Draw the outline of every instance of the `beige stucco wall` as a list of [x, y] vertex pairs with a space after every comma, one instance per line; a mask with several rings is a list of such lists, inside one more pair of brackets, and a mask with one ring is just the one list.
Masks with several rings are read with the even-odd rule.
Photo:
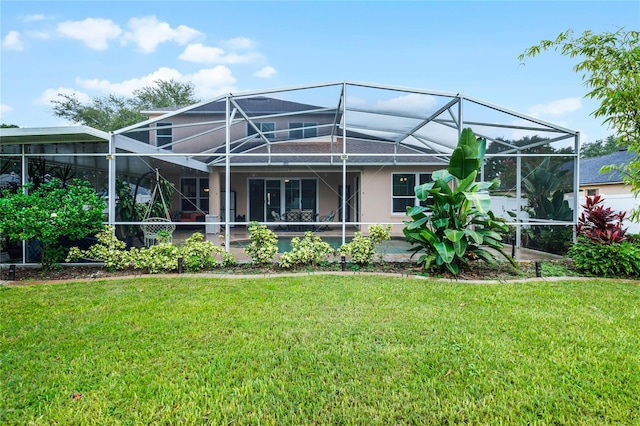
[[624, 185], [621, 183], [614, 184], [608, 184], [586, 185], [581, 185], [580, 189], [581, 193], [581, 197], [585, 195], [588, 189], [596, 189], [599, 191], [597, 193], [604, 196], [609, 195], [625, 195], [630, 193], [630, 189], [629, 186]]

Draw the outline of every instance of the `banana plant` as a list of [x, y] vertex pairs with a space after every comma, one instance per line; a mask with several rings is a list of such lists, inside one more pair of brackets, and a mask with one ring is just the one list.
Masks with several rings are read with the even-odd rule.
[[[513, 258], [504, 252], [500, 231], [506, 231], [508, 227], [504, 220], [497, 218], [489, 209], [490, 199], [488, 190], [499, 188], [499, 180], [495, 179], [489, 182], [476, 181], [486, 150], [486, 140], [475, 136], [474, 132], [469, 128], [465, 128], [461, 134], [456, 148], [451, 156], [448, 168], [434, 172], [432, 176], [432, 181], [415, 187], [414, 192], [420, 202], [419, 206], [408, 206], [406, 214], [411, 220], [405, 221], [403, 232], [407, 240], [411, 245], [412, 256], [419, 254], [418, 264], [426, 270], [445, 268], [456, 275], [462, 266], [468, 266], [469, 260], [480, 259], [490, 263], [496, 260], [489, 248], [501, 253], [514, 267], [518, 267]], [[434, 201], [428, 206], [426, 202], [430, 196]]]

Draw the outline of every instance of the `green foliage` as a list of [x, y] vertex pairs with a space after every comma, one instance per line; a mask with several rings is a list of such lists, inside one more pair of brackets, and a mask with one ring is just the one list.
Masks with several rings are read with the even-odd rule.
[[103, 211], [107, 205], [87, 181], [75, 179], [65, 188], [58, 179], [52, 179], [48, 182], [43, 183], [36, 189], [29, 183], [15, 193], [5, 190], [0, 198], [0, 234], [14, 240], [37, 240], [41, 246], [41, 263], [45, 266], [50, 266], [64, 259], [65, 253], [59, 242], [63, 236], [71, 240], [79, 240], [101, 229], [104, 218]]
[[541, 163], [535, 166], [527, 165], [527, 175], [522, 180], [524, 188], [523, 189], [529, 200], [529, 211], [532, 216], [539, 219], [570, 221], [573, 219], [573, 213], [567, 201], [564, 200], [564, 190], [567, 186], [566, 177], [570, 170], [561, 169], [561, 163], [551, 163], [548, 156]]
[[[425, 269], [446, 268], [455, 275], [459, 272], [460, 266], [467, 265], [469, 259], [480, 258], [487, 262], [495, 261], [494, 255], [482, 246], [491, 248], [499, 252], [515, 266], [515, 261], [503, 251], [502, 237], [498, 231], [504, 231], [509, 228], [488, 209], [490, 201], [488, 190], [497, 188], [500, 183], [496, 180], [489, 182], [475, 182], [484, 157], [486, 144], [485, 139], [477, 139], [471, 129], [467, 128], [462, 131], [458, 144], [451, 157], [448, 169], [436, 171], [432, 175], [432, 182], [414, 187], [416, 196], [421, 202], [421, 206], [407, 207], [407, 215], [412, 219], [405, 222], [404, 234], [408, 242], [412, 244], [413, 255], [423, 252], [418, 261]], [[433, 197], [433, 205], [426, 205], [428, 197]]]
[[291, 250], [282, 254], [279, 262], [279, 266], [286, 269], [296, 266], [313, 265], [318, 265], [322, 261], [328, 258], [334, 251], [330, 244], [322, 241], [320, 237], [314, 235], [311, 231], [307, 231], [302, 239], [295, 237], [291, 239]]
[[217, 246], [210, 241], [206, 241], [202, 233], [196, 232], [184, 242], [184, 246], [180, 247], [179, 254], [183, 259], [183, 264], [186, 270], [191, 272], [198, 271], [202, 269], [215, 268], [222, 264], [216, 260], [216, 256], [226, 252], [222, 246]]
[[254, 263], [259, 264], [266, 264], [271, 262], [278, 251], [277, 241], [278, 241], [276, 234], [265, 225], [261, 225], [256, 222], [250, 222], [248, 230], [251, 243], [245, 247], [244, 252], [249, 255]]
[[568, 254], [573, 260], [578, 269], [596, 276], [611, 277], [640, 277], [640, 245], [626, 241], [620, 243], [604, 244], [594, 242], [584, 237], [580, 237], [578, 243], [574, 244], [569, 250]]
[[369, 237], [375, 245], [379, 245], [383, 242], [391, 239], [391, 225], [384, 226], [380, 224], [373, 224], [368, 227]]
[[67, 262], [76, 261], [83, 258], [102, 261], [106, 269], [111, 271], [122, 270], [132, 266], [135, 262], [137, 249], [126, 250], [126, 244], [115, 236], [114, 227], [110, 226], [104, 226], [102, 230], [96, 234], [98, 242], [86, 250], [81, 250], [77, 247], [72, 247], [66, 259]]
[[[122, 222], [139, 222], [142, 218], [144, 213], [141, 205], [135, 202], [135, 198], [131, 192], [131, 186], [125, 181], [118, 178], [116, 181], [116, 188], [117, 200], [115, 206], [116, 220]], [[136, 235], [138, 231], [138, 225], [127, 224], [129, 225], [122, 225], [118, 228], [120, 231], [120, 237], [124, 238], [130, 236]]]
[[628, 148], [628, 144], [623, 141], [619, 138], [616, 138], [612, 135], [603, 140], [597, 140], [593, 142], [581, 144], [580, 153], [580, 158], [589, 158], [603, 156], [619, 151], [619, 150]]
[[363, 235], [361, 231], [357, 231], [351, 241], [342, 245], [337, 251], [342, 255], [349, 256], [352, 263], [360, 266], [372, 264], [375, 254], [375, 246], [372, 239]]
[[143, 270], [150, 274], [175, 271], [178, 269], [178, 258], [180, 255], [180, 249], [169, 242], [153, 245], [147, 248], [143, 248], [139, 250], [132, 250], [135, 254], [133, 265], [135, 269]]
[[143, 121], [148, 118], [140, 112], [141, 110], [164, 107], [190, 105], [199, 101], [194, 95], [194, 85], [190, 82], [184, 83], [172, 80], [157, 80], [151, 85], [134, 91], [132, 99], [111, 94], [107, 96], [93, 98], [88, 106], [80, 102], [75, 94], [58, 93], [58, 99], [52, 101], [54, 115], [66, 119], [71, 122], [86, 125], [104, 131], [114, 131]]
[[[640, 61], [640, 31], [621, 28], [615, 32], [604, 32], [596, 35], [591, 31], [586, 31], [576, 38], [572, 30], [568, 30], [558, 35], [555, 40], [542, 40], [539, 44], [526, 49], [518, 58], [522, 61], [527, 57], [534, 57], [544, 51], [553, 49], [570, 58], [579, 57], [583, 59], [575, 65], [574, 71], [582, 74], [582, 78], [589, 90], [585, 96], [599, 101], [601, 105], [592, 113], [596, 117], [602, 117], [605, 123], [615, 130], [624, 143], [629, 145], [629, 150], [639, 154], [626, 168], [622, 178], [631, 188], [634, 194], [640, 195], [640, 73], [637, 68]], [[632, 215], [636, 218], [640, 217], [640, 210], [636, 209]]]
[[[114, 227], [106, 226], [96, 235], [99, 242], [86, 250], [81, 250], [76, 247], [72, 248], [67, 258], [67, 263], [83, 258], [96, 260], [104, 262], [104, 267], [108, 270], [123, 270], [129, 268], [143, 270], [149, 273], [169, 272], [177, 270], [178, 264], [178, 258], [182, 257], [184, 268], [191, 273], [204, 269], [235, 265], [236, 261], [232, 253], [225, 252], [223, 248], [205, 240], [203, 234], [195, 233], [185, 241], [182, 246], [177, 247], [166, 241], [148, 248], [132, 248], [126, 251], [126, 244], [114, 236]], [[218, 261], [216, 257], [222, 254], [222, 260]]]

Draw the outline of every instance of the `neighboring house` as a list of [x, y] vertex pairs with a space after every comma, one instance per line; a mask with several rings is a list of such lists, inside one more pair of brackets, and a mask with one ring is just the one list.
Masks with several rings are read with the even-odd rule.
[[630, 193], [629, 187], [623, 183], [622, 174], [623, 171], [617, 169], [607, 173], [601, 173], [602, 168], [609, 165], [626, 166], [635, 156], [635, 154], [626, 150], [621, 150], [610, 154], [598, 157], [584, 158], [580, 160], [580, 176], [579, 183], [581, 193], [586, 196], [603, 195], [618, 195]]
[[[406, 207], [418, 204], [413, 187], [429, 181], [432, 172], [446, 167], [463, 128], [471, 127], [478, 136], [505, 147], [497, 156], [517, 158], [521, 150], [542, 145], [538, 140], [531, 146], [512, 146], [507, 140], [528, 135], [542, 135], [554, 146], [573, 147], [572, 155], [577, 161], [579, 142], [578, 132], [459, 94], [349, 82], [340, 82], [226, 95], [181, 108], [144, 111], [149, 120], [109, 134], [85, 127], [30, 129], [0, 129], [3, 174], [14, 172], [26, 182], [37, 160], [52, 165], [70, 164], [78, 170], [76, 174], [92, 181], [95, 187], [109, 194], [115, 193], [117, 178], [133, 184], [156, 170], [175, 185], [177, 191], [167, 207], [180, 227], [180, 217], [206, 217], [207, 221], [225, 226], [225, 240], [229, 240], [229, 228], [255, 221], [270, 224], [278, 217], [320, 225], [321, 218], [335, 212], [334, 228], [350, 234], [373, 223], [392, 223], [394, 235], [401, 235]], [[114, 197], [109, 196], [108, 222], [117, 226]]]
[[616, 211], [624, 211], [628, 213], [625, 225], [630, 233], [640, 233], [640, 224], [629, 220], [631, 210], [640, 208], [640, 201], [632, 194], [629, 186], [623, 183], [622, 174], [625, 170], [613, 170], [607, 173], [600, 173], [602, 167], [611, 165], [626, 166], [631, 160], [635, 158], [636, 154], [625, 150], [622, 150], [603, 156], [588, 158], [584, 158], [580, 160], [580, 177], [579, 181], [580, 191], [580, 204], [583, 204], [585, 196], [592, 196], [599, 195], [603, 197], [605, 206], [609, 207]]

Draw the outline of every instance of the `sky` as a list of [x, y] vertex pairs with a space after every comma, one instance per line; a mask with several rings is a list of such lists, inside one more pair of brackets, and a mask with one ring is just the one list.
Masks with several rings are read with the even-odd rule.
[[563, 57], [559, 52], [550, 51], [521, 63], [517, 57], [527, 48], [571, 28], [578, 35], [585, 31], [614, 32], [620, 28], [640, 30], [640, 1], [282, 1], [0, 1], [0, 122], [25, 127], [47, 127], [73, 124], [53, 115], [51, 102], [60, 93], [73, 93], [83, 102], [111, 94], [125, 96], [162, 78], [193, 82], [197, 98], [210, 99], [222, 94], [330, 82], [351, 81], [463, 94], [581, 132], [582, 143], [606, 138], [614, 132], [592, 115], [599, 103], [584, 97], [588, 90], [579, 74], [572, 69], [580, 60]]

